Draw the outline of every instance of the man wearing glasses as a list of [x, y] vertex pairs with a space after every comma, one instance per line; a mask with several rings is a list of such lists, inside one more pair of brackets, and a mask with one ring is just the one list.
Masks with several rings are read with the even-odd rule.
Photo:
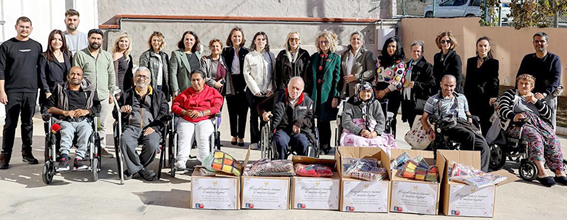
[[[156, 174], [152, 171], [145, 168], [154, 160], [159, 148], [160, 132], [164, 125], [162, 118], [168, 114], [169, 105], [163, 92], [154, 89], [150, 86], [151, 78], [149, 69], [145, 67], [139, 67], [135, 72], [134, 77], [135, 87], [124, 92], [122, 92], [118, 101], [120, 108], [120, 117], [122, 117], [123, 127], [122, 140], [121, 145], [127, 169], [124, 175], [128, 178], [135, 174], [139, 174], [144, 179], [150, 181], [156, 180]], [[140, 155], [135, 151], [139, 143], [143, 143], [143, 147]], [[113, 114], [116, 119], [118, 116], [116, 109]]]

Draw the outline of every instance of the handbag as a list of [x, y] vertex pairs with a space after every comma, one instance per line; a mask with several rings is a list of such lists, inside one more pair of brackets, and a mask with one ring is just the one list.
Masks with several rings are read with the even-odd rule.
[[422, 150], [426, 148], [431, 142], [428, 137], [427, 133], [423, 127], [421, 121], [420, 122], [421, 116], [417, 115], [412, 126], [412, 129], [405, 134], [404, 139], [406, 142], [412, 146], [412, 149]]

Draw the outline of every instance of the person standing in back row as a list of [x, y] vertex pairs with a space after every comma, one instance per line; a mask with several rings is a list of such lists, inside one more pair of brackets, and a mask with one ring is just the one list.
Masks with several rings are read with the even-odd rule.
[[65, 20], [64, 20], [66, 27], [66, 31], [64, 32], [67, 45], [69, 51], [73, 54], [74, 56], [76, 52], [85, 48], [89, 45], [88, 38], [86, 34], [82, 32], [78, 31], [78, 26], [80, 22], [79, 16], [79, 12], [74, 9], [68, 9], [65, 13]]
[[559, 56], [552, 53], [547, 50], [549, 39], [548, 35], [544, 32], [538, 32], [533, 35], [533, 45], [536, 53], [527, 54], [523, 59], [518, 70], [517, 77], [522, 74], [527, 73], [535, 77], [535, 84], [533, 90], [536, 99], [544, 99], [550, 107], [551, 113], [551, 123], [555, 131], [556, 129], [557, 97], [559, 95], [557, 89], [560, 85], [561, 73], [561, 62]]
[[113, 157], [106, 149], [106, 128], [105, 123], [108, 116], [111, 111], [111, 105], [113, 102], [113, 95], [116, 85], [115, 73], [112, 55], [108, 52], [101, 49], [103, 36], [103, 32], [99, 29], [91, 29], [88, 34], [89, 43], [88, 47], [77, 52], [73, 59], [73, 66], [78, 66], [83, 69], [85, 78], [95, 85], [96, 91], [101, 104], [100, 118], [99, 123], [100, 123], [98, 132], [102, 149], [102, 155]]
[[43, 51], [41, 44], [29, 37], [33, 29], [31, 20], [27, 17], [23, 16], [18, 18], [15, 27], [17, 36], [6, 41], [0, 46], [0, 103], [6, 105], [6, 115], [3, 136], [2, 150], [0, 156], [0, 169], [8, 169], [14, 143], [15, 133], [18, 121], [18, 116], [21, 112], [21, 122], [22, 154], [23, 162], [30, 164], [37, 164], [38, 160], [33, 156], [31, 151], [33, 132], [33, 118], [37, 98], [38, 82], [37, 65], [39, 57]]

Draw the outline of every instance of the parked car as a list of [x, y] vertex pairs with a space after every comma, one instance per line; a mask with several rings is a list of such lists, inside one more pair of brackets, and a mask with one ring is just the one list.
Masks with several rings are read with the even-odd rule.
[[[480, 6], [485, 2], [482, 0], [447, 0], [438, 4], [435, 9], [435, 17], [477, 17], [481, 16], [483, 12]], [[507, 18], [510, 13], [510, 7], [509, 2], [503, 1], [506, 2], [501, 4], [502, 8], [502, 19], [505, 23], [508, 19]], [[424, 17], [433, 17], [433, 5], [428, 5], [424, 11]], [[498, 14], [498, 8], [496, 12]]]

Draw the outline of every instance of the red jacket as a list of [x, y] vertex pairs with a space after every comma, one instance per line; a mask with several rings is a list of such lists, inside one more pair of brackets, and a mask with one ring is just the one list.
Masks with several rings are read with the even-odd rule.
[[210, 115], [193, 119], [187, 116], [183, 116], [183, 120], [184, 119], [190, 122], [197, 122], [208, 119], [212, 118], [215, 114], [219, 112], [222, 105], [223, 101], [222, 95], [216, 90], [206, 85], [205, 84], [202, 91], [198, 93], [191, 87], [185, 90], [174, 99], [172, 106], [172, 111], [177, 115], [182, 115], [182, 110], [190, 110], [204, 111], [208, 108], [211, 112]]

